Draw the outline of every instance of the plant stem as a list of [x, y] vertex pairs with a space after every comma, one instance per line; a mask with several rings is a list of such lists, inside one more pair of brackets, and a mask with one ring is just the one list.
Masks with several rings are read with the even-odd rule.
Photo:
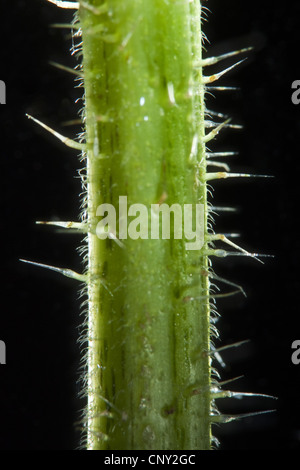
[[149, 207], [153, 204], [204, 204], [205, 234], [207, 230], [207, 191], [205, 179], [206, 169], [204, 134], [204, 90], [201, 84], [202, 70], [194, 67], [202, 58], [201, 9], [199, 1], [141, 0], [89, 0], [89, 8], [82, 4], [78, 12], [82, 31], [83, 67], [84, 72], [87, 179], [88, 255], [88, 374], [87, 449], [123, 450], [127, 449], [186, 450], [209, 449], [211, 444], [211, 413], [209, 342], [210, 321], [209, 304], [208, 260], [205, 254], [207, 243], [200, 250], [186, 250], [185, 239], [123, 239], [124, 249], [110, 239], [99, 239], [96, 233], [97, 208], [106, 202], [119, 209], [119, 196], [126, 196], [128, 206], [139, 203]]

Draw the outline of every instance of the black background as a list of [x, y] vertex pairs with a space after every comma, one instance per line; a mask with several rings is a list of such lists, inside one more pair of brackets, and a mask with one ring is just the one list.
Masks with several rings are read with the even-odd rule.
[[[299, 272], [300, 252], [298, 232], [299, 153], [300, 108], [291, 103], [291, 83], [300, 78], [298, 51], [300, 44], [300, 4], [295, 0], [277, 3], [210, 0], [205, 3], [210, 10], [204, 29], [211, 43], [206, 45], [209, 53], [222, 53], [239, 47], [254, 46], [254, 51], [248, 54], [248, 60], [219, 84], [241, 87], [237, 92], [215, 92], [215, 99], [207, 98], [210, 108], [230, 114], [234, 123], [245, 125], [244, 129], [223, 132], [210, 147], [215, 150], [239, 150], [239, 157], [231, 157], [231, 170], [273, 175], [272, 179], [244, 179], [214, 182], [214, 204], [236, 206], [239, 212], [216, 217], [216, 231], [241, 233], [240, 244], [250, 251], [275, 255], [275, 258], [263, 258], [264, 266], [249, 258], [234, 258], [215, 261], [215, 272], [242, 285], [247, 293], [247, 299], [239, 296], [218, 301], [220, 340], [217, 346], [248, 339], [249, 343], [223, 354], [227, 367], [218, 366], [223, 381], [238, 376], [244, 377], [230, 385], [233, 390], [262, 393], [279, 397], [276, 401], [264, 398], [219, 401], [219, 408], [225, 413], [243, 413], [277, 408], [276, 412], [249, 418], [215, 428], [213, 433], [221, 440], [220, 450], [255, 449], [300, 449], [300, 367], [291, 363], [291, 343], [300, 337], [299, 306]], [[73, 15], [41, 0], [1, 1], [0, 79], [7, 85], [7, 104], [0, 107], [1, 163], [1, 299], [0, 338], [6, 342], [8, 364], [0, 367], [0, 450], [43, 450], [76, 449], [79, 441], [77, 419], [84, 402], [78, 399], [79, 360], [78, 329], [80, 322], [77, 284], [47, 271], [20, 263], [20, 258], [81, 270], [81, 260], [76, 248], [82, 243], [78, 235], [65, 235], [34, 224], [36, 220], [78, 220], [80, 187], [77, 171], [79, 165], [75, 152], [67, 149], [25, 117], [26, 111], [71, 137], [81, 129], [63, 125], [67, 121], [75, 119], [82, 103], [74, 104], [83, 91], [75, 88], [73, 77], [49, 65], [49, 59], [73, 67], [76, 63], [69, 53], [71, 43], [66, 32], [48, 27], [53, 23], [68, 21]]]

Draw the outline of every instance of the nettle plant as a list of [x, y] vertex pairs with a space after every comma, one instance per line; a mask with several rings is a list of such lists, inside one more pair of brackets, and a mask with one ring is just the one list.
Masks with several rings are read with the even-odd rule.
[[[228, 391], [213, 364], [222, 350], [239, 344], [217, 348], [213, 344], [218, 336], [215, 298], [245, 292], [239, 286], [218, 276], [213, 269], [213, 258], [234, 255], [258, 257], [235, 244], [230, 235], [215, 233], [212, 215], [216, 209], [210, 199], [210, 185], [213, 180], [249, 176], [230, 172], [229, 167], [217, 158], [229, 156], [229, 152], [213, 152], [207, 147], [220, 131], [232, 126], [228, 119], [220, 123], [220, 115], [206, 108], [205, 99], [211, 85], [240, 62], [211, 76], [207, 71], [211, 65], [247, 51], [241, 49], [218, 57], [202, 58], [204, 37], [201, 24], [204, 8], [199, 0], [88, 0], [76, 2], [48, 0], [58, 7], [76, 10], [71, 23], [59, 25], [71, 30], [73, 35], [72, 54], [78, 56], [78, 66], [74, 71], [78, 86], [83, 86], [82, 134], [75, 140], [65, 137], [34, 118], [28, 116], [70, 147], [79, 150], [80, 172], [84, 194], [80, 222], [42, 222], [77, 230], [85, 236], [83, 251], [85, 271], [79, 274], [69, 269], [34, 263], [80, 281], [86, 308], [86, 317], [81, 338], [85, 368], [82, 389], [87, 402], [82, 418], [82, 446], [88, 449], [135, 450], [207, 450], [216, 447], [212, 434], [213, 423], [225, 423], [245, 416], [228, 416], [219, 412], [216, 405], [217, 398], [249, 396], [253, 394]], [[175, 217], [165, 236], [153, 236], [151, 222], [171, 215]], [[190, 231], [183, 230], [186, 220], [177, 208], [201, 207], [196, 222], [189, 216]], [[201, 227], [201, 244], [187, 250], [187, 243], [192, 243]], [[213, 288], [215, 282], [227, 285], [227, 291], [216, 295]], [[219, 241], [225, 243], [220, 249], [214, 245]], [[146, 215], [141, 208], [149, 208]]]

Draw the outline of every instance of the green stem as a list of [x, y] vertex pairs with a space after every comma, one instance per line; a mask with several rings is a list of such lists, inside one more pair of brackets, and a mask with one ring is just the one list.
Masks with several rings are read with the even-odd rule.
[[82, 30], [87, 154], [87, 209], [89, 229], [88, 242], [88, 291], [89, 303], [88, 326], [88, 399], [87, 421], [89, 449], [162, 449], [166, 450], [209, 449], [211, 444], [211, 415], [209, 341], [209, 287], [207, 269], [206, 242], [201, 250], [186, 250], [186, 239], [124, 239], [124, 249], [110, 239], [101, 240], [96, 234], [97, 208], [107, 202], [119, 210], [119, 196], [127, 196], [128, 207], [137, 203], [150, 207], [154, 203], [179, 204], [204, 204], [206, 234], [207, 202], [205, 146], [202, 140], [204, 135], [204, 92], [201, 83], [202, 71], [194, 67], [202, 58], [201, 9], [199, 1], [141, 0], [90, 0], [88, 9], [83, 2], [78, 13]]

